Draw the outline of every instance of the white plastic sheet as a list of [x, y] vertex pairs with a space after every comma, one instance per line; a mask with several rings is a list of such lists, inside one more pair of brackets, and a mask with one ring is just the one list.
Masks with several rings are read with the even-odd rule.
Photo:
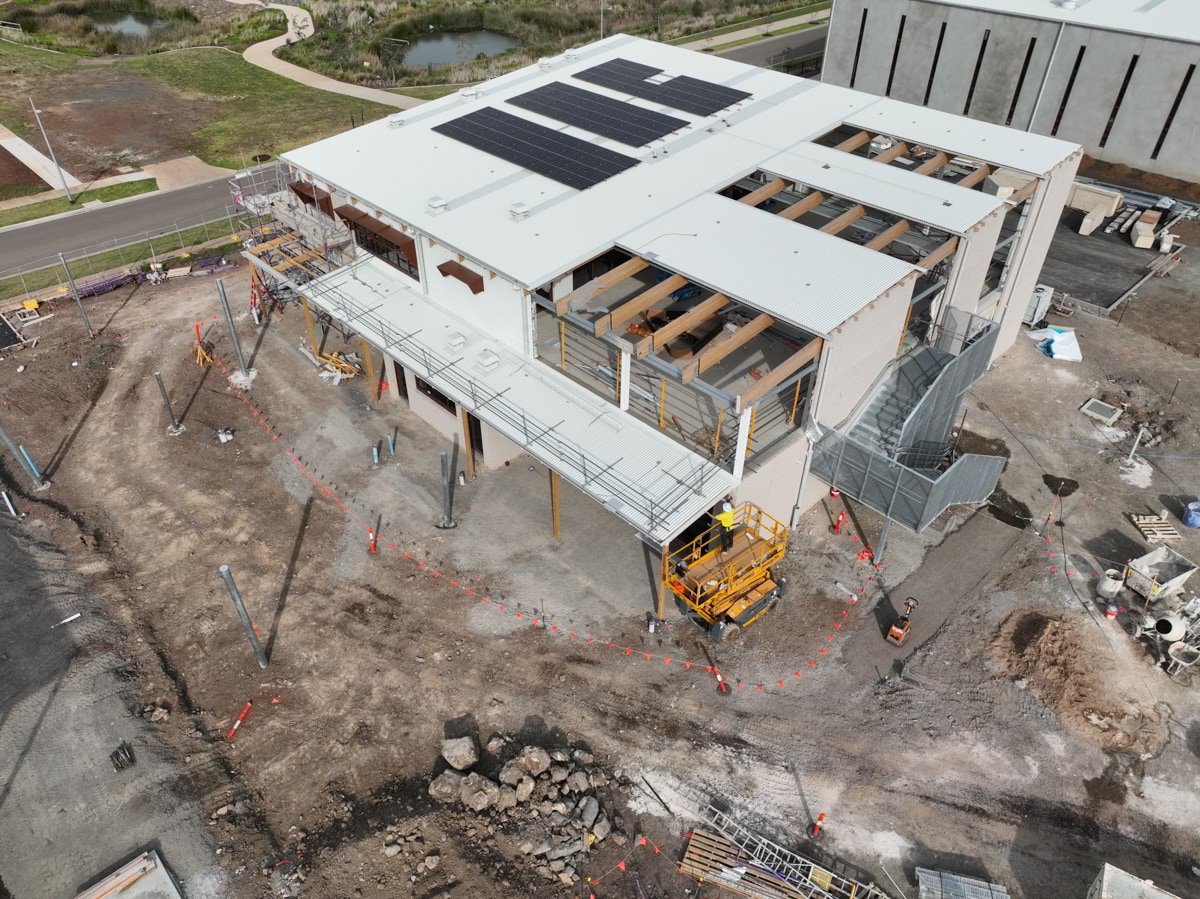
[[1050, 327], [1027, 332], [1028, 337], [1038, 342], [1037, 347], [1042, 353], [1054, 359], [1067, 361], [1082, 362], [1082, 354], [1074, 329]]

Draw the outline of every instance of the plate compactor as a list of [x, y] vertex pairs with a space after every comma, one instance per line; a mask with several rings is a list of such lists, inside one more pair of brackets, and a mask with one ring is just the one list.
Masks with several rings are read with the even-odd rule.
[[905, 610], [903, 614], [897, 617], [890, 627], [885, 639], [897, 646], [903, 646], [909, 636], [911, 625], [911, 616], [919, 604], [918, 600], [912, 597], [908, 597], [905, 602]]

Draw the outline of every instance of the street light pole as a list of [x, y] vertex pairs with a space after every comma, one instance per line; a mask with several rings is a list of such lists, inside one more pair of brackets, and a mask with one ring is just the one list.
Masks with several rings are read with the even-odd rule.
[[55, 166], [57, 171], [69, 204], [73, 205], [75, 201], [69, 189], [63, 172], [57, 160], [40, 117], [40, 112], [35, 105], [31, 97], [29, 97], [31, 108], [36, 119], [51, 159]]

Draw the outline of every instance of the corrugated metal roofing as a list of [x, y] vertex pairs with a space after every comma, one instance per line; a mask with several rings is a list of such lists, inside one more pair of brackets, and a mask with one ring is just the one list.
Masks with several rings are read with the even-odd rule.
[[1075, 25], [1190, 42], [1200, 42], [1200, 7], [1195, 0], [1077, 0], [1073, 9], [1051, 0], [934, 0], [944, 5], [964, 7], [1002, 14], [1015, 15]]
[[[1166, 891], [1121, 869], [1106, 863], [1098, 879], [1100, 888], [1093, 899], [1181, 899], [1177, 895]], [[1093, 894], [1089, 892], [1089, 898]]]
[[896, 215], [953, 233], [962, 234], [993, 212], [1004, 207], [1004, 203], [992, 195], [958, 186], [954, 184], [816, 144], [802, 144], [791, 150], [766, 160], [761, 167], [766, 171], [829, 192]]
[[933, 109], [882, 98], [870, 106], [847, 115], [846, 122], [857, 127], [947, 152], [952, 155], [960, 155], [1034, 175], [1046, 174], [1079, 148], [1052, 138], [1033, 139], [1039, 136]]
[[[927, 110], [655, 42], [619, 35], [483, 83], [479, 86], [390, 117], [284, 154], [284, 159], [347, 194], [526, 288], [534, 289], [610, 248], [624, 234], [699, 196], [720, 190], [759, 168], [763, 162], [837, 127], [847, 118], [887, 133], [895, 131], [910, 139], [1041, 176], [1077, 149], [1073, 144]], [[669, 76], [690, 76], [751, 93], [735, 108], [704, 117], [666, 110], [689, 124], [661, 141], [635, 151], [615, 142], [517, 108], [505, 100], [550, 82], [571, 81], [573, 73], [617, 57], [662, 69]], [[434, 126], [486, 106], [502, 108], [593, 144], [637, 155], [640, 164], [589, 189], [577, 191], [433, 131]], [[638, 108], [657, 109], [654, 104], [593, 84], [589, 88]], [[516, 221], [509, 211], [518, 202], [529, 208], [528, 215]], [[445, 199], [445, 206], [430, 207], [434, 195]], [[737, 283], [719, 285], [736, 294]]]
[[918, 884], [918, 899], [1009, 899], [1009, 892], [1005, 887], [980, 880], [923, 868], [916, 868]]
[[703, 194], [626, 235], [619, 241], [623, 247], [698, 282], [807, 331], [825, 336], [870, 302], [917, 269], [911, 264], [794, 222], [770, 214], [719, 195]]
[[[355, 331], [381, 347], [408, 368], [637, 529], [660, 544], [669, 541], [735, 486], [733, 475], [542, 364], [518, 355], [410, 287], [413, 282], [373, 256], [365, 256], [297, 289], [336, 318], [351, 324]], [[464, 343], [451, 349], [447, 339], [453, 334], [462, 335]]]

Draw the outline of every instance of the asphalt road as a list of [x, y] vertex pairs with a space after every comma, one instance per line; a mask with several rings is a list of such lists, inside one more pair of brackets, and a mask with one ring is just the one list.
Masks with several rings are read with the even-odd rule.
[[768, 59], [786, 52], [791, 59], [823, 51], [828, 30], [828, 25], [819, 25], [811, 28], [774, 37], [730, 49], [716, 54], [724, 58], [753, 65], [765, 65]]
[[69, 252], [116, 238], [135, 236], [143, 232], [160, 232], [171, 228], [177, 221], [197, 223], [200, 216], [217, 215], [231, 202], [227, 179], [222, 178], [162, 193], [154, 193], [135, 199], [0, 232], [0, 274], [14, 267], [29, 265], [59, 252]]

